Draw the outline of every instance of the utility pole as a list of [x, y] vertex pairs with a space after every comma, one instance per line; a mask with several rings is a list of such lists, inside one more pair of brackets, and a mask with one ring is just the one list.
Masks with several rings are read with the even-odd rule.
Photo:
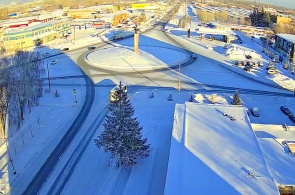
[[16, 175], [17, 173], [14, 166], [13, 161], [11, 157], [10, 150], [9, 152], [9, 147], [7, 142], [7, 138], [5, 141], [7, 149], [9, 160], [11, 163], [12, 168], [13, 170], [13, 174]]
[[[48, 79], [48, 85], [50, 92], [51, 90], [51, 85], [50, 80], [50, 76], [48, 64], [48, 60], [47, 63], [47, 71], [48, 75], [47, 73]], [[44, 63], [44, 62], [43, 61], [43, 63]]]
[[180, 72], [181, 64], [179, 64], [178, 78], [178, 92], [180, 92], [181, 83], [180, 78]]

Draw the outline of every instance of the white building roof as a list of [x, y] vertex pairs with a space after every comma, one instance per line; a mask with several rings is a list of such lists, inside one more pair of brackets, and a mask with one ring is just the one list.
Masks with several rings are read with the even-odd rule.
[[[222, 194], [279, 194], [277, 186], [276, 186], [267, 166], [260, 147], [252, 129], [244, 107], [217, 105], [210, 105], [190, 103], [184, 104], [176, 104], [172, 137], [165, 190], [164, 194], [168, 195], [175, 194], [217, 194], [222, 192]], [[229, 115], [235, 117], [235, 121], [230, 120]], [[229, 116], [223, 116], [223, 113], [227, 113]]]
[[290, 42], [295, 44], [295, 35], [289, 34], [278, 34], [276, 35]]
[[277, 183], [281, 185], [295, 185], [295, 173], [294, 169], [295, 161], [295, 157], [293, 154], [289, 154], [288, 146], [284, 144], [286, 140], [287, 141], [295, 141], [295, 126], [289, 126], [287, 131], [280, 125], [252, 124], [252, 127], [258, 139], [264, 154], [270, 170], [272, 175]]

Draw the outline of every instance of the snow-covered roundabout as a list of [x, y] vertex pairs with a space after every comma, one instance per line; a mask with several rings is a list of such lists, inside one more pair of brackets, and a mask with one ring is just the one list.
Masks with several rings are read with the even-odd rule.
[[[127, 71], [150, 70], [161, 69], [177, 65], [186, 61], [190, 58], [189, 54], [185, 53], [180, 50], [177, 50], [169, 48], [161, 47], [162, 48], [150, 46], [143, 46], [139, 48], [138, 52], [135, 52], [132, 47], [120, 47], [106, 48], [97, 50], [87, 53], [85, 57], [85, 61], [90, 65], [100, 68], [111, 70], [122, 71]], [[163, 55], [165, 55], [165, 63], [158, 58]]]

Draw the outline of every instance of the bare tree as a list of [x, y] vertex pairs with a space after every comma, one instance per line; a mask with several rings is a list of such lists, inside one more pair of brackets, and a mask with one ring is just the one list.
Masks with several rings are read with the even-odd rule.
[[222, 12], [216, 13], [216, 17], [220, 22], [227, 23], [229, 20], [229, 16], [228, 12], [224, 11], [220, 11]]
[[22, 120], [24, 120], [24, 114], [27, 108], [31, 111], [31, 107], [38, 104], [38, 101], [42, 91], [42, 81], [40, 77], [43, 71], [40, 67], [40, 61], [38, 61], [39, 53], [31, 52], [17, 51], [15, 55], [9, 58], [5, 58], [1, 61], [0, 65], [2, 65], [0, 73], [2, 79], [0, 81], [0, 86], [6, 89], [8, 105], [8, 111], [10, 119], [9, 122], [18, 126], [20, 125]]

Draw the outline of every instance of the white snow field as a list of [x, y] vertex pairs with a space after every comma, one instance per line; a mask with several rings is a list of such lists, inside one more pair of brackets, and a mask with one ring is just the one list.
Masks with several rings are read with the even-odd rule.
[[[172, 65], [176, 65], [190, 58], [189, 54], [184, 53], [180, 50], [176, 50], [168, 48], [162, 48], [150, 46], [146, 46], [143, 48], [139, 48], [139, 52], [134, 52], [132, 47], [125, 47], [105, 48], [88, 53], [85, 57], [86, 62], [94, 66], [107, 69], [124, 71], [145, 70], [151, 70], [155, 69], [166, 68]], [[161, 55], [166, 56], [170, 56], [165, 63], [157, 59], [153, 54], [154, 51]]]

